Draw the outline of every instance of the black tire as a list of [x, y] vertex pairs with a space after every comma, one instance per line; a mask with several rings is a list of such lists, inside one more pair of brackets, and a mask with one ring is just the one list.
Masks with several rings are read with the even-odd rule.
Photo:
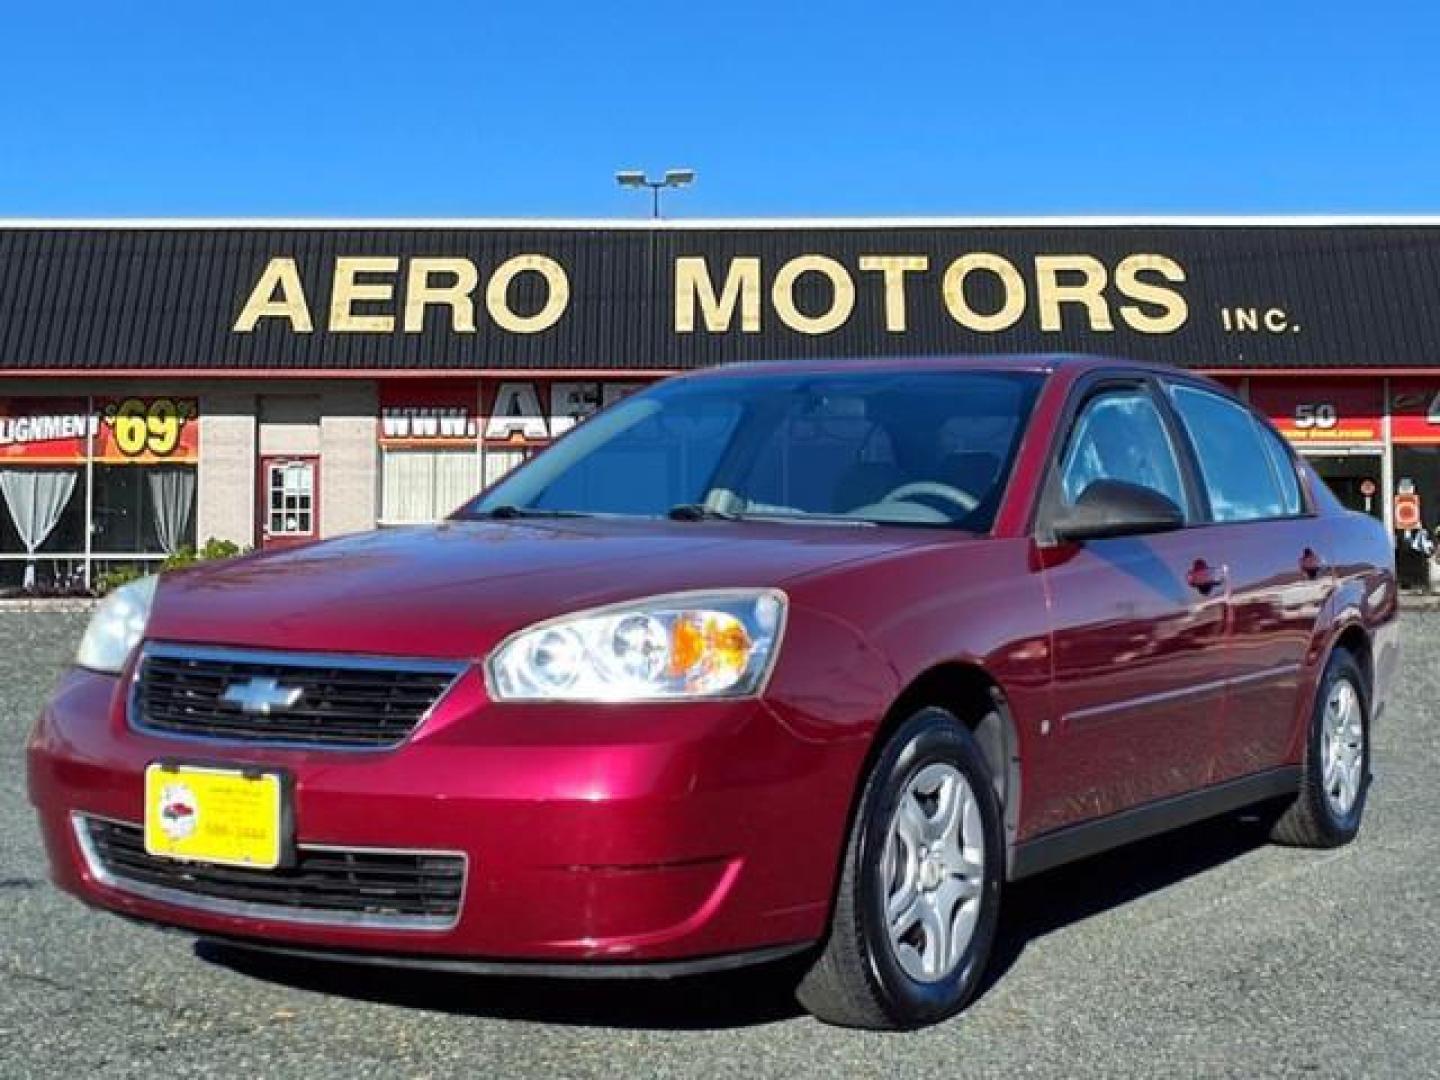
[[[822, 1021], [848, 1027], [884, 1030], [909, 1028], [936, 1022], [961, 1011], [980, 986], [996, 931], [1005, 855], [1001, 806], [989, 768], [979, 745], [954, 715], [940, 708], [924, 708], [904, 722], [881, 748], [860, 796], [839, 879], [829, 934], [816, 961], [800, 983], [796, 994], [802, 1006]], [[885, 891], [880, 872], [891, 818], [910, 780], [932, 763], [946, 763], [958, 770], [974, 794], [980, 817], [984, 859], [978, 911], [972, 935], [954, 970], [937, 981], [919, 982], [904, 971], [892, 948], [885, 920]]]
[[[1358, 835], [1370, 784], [1370, 701], [1369, 686], [1362, 667], [1353, 655], [1345, 649], [1336, 649], [1331, 655], [1321, 678], [1308, 728], [1300, 792], [1272, 826], [1271, 839], [1279, 844], [1312, 848], [1333, 848], [1349, 843]], [[1359, 701], [1362, 731], [1360, 779], [1358, 791], [1348, 812], [1340, 814], [1327, 795], [1324, 774], [1323, 726], [1326, 703], [1340, 680], [1349, 681]]]

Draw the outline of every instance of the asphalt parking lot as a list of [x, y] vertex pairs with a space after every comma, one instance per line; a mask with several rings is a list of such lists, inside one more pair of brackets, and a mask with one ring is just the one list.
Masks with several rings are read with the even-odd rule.
[[785, 970], [652, 985], [461, 979], [246, 958], [85, 909], [49, 886], [24, 790], [22, 745], [28, 725], [83, 625], [83, 614], [2, 612], [0, 621], [0, 1076], [276, 1076], [629, 1075], [1122, 1076], [1440, 1076], [1440, 736], [1433, 718], [1440, 691], [1440, 613], [1406, 615], [1404, 675], [1395, 709], [1376, 734], [1377, 785], [1360, 842], [1339, 852], [1319, 853], [1267, 847], [1253, 824], [1232, 819], [1191, 829], [1037, 878], [1011, 890], [992, 984], [965, 1015], [938, 1028], [900, 1036], [829, 1029], [798, 1013], [788, 998]]

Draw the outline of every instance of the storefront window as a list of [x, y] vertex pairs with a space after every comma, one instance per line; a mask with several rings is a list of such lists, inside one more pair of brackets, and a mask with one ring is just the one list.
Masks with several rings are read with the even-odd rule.
[[79, 399], [0, 398], [0, 591], [80, 592], [96, 580], [103, 556], [126, 556], [125, 562], [149, 565], [195, 542], [198, 433], [196, 402], [169, 398]]
[[71, 558], [44, 558], [48, 556], [84, 555], [83, 470], [60, 466], [27, 467], [7, 465], [0, 468], [0, 494], [4, 503], [4, 524], [0, 531], [0, 553], [6, 556], [1, 581], [5, 587], [52, 587], [69, 576]]
[[413, 449], [386, 450], [382, 456], [382, 521], [394, 524], [428, 522], [443, 517], [474, 496], [480, 487], [480, 458], [474, 448], [467, 450], [435, 450]]
[[93, 476], [93, 549], [96, 553], [166, 555], [195, 544], [194, 502], [197, 483], [196, 469], [192, 466], [95, 465]]

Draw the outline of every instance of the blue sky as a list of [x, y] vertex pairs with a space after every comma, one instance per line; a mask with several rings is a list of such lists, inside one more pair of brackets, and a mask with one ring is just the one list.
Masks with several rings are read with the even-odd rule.
[[1259, 0], [1179, 4], [1042, 0], [1009, 3], [661, 2], [388, 3], [26, 2], [13, 1], [0, 14], [0, 215], [485, 215], [642, 216], [644, 200], [613, 185], [615, 168], [695, 167], [700, 183], [669, 203], [672, 216], [1191, 212], [1434, 211], [1440, 206], [1440, 10], [1432, 3]]

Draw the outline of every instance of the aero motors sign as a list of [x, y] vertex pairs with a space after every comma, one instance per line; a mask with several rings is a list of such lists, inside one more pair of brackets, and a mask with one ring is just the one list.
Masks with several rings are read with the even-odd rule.
[[[861, 290], [867, 290], [882, 311], [885, 332], [905, 334], [913, 305], [937, 303], [957, 326], [983, 335], [1007, 331], [1029, 316], [1042, 332], [1057, 333], [1069, 326], [1106, 334], [1119, 324], [1141, 334], [1170, 334], [1184, 325], [1190, 312], [1179, 287], [1187, 278], [1179, 262], [1159, 253], [1130, 253], [1110, 264], [1088, 253], [1041, 254], [1019, 261], [991, 251], [963, 252], [940, 262], [923, 253], [862, 252], [851, 263], [820, 253], [804, 253], [767, 266], [759, 256], [676, 256], [668, 266], [674, 334], [760, 334], [771, 319], [794, 333], [815, 336], [839, 331], [854, 316]], [[250, 334], [266, 320], [277, 320], [295, 333], [314, 333], [318, 326], [332, 334], [423, 334], [433, 316], [455, 334], [476, 334], [485, 321], [503, 333], [526, 335], [550, 330], [568, 313], [572, 292], [571, 276], [560, 261], [540, 252], [506, 258], [484, 281], [478, 264], [466, 257], [343, 256], [335, 258], [323, 280], [306, 282], [294, 256], [271, 257], [247, 296], [231, 329], [238, 334]], [[329, 296], [318, 314], [312, 297]], [[526, 286], [532, 295], [526, 303], [516, 296]], [[1277, 332], [1289, 329], [1282, 316]]]
[[[0, 228], [0, 355], [12, 371], [177, 372], [432, 372], [505, 378], [540, 371], [642, 377], [730, 362], [829, 356], [862, 357], [1074, 351], [1239, 373], [1306, 369], [1325, 356], [1353, 368], [1430, 368], [1440, 331], [1440, 228], [1426, 224], [1289, 224], [1231, 221], [1113, 223], [1038, 219], [1018, 223], [939, 221], [663, 223], [342, 223], [331, 226], [227, 225], [222, 228], [92, 229]], [[1321, 408], [1301, 431], [1326, 432], [1332, 416]]]

